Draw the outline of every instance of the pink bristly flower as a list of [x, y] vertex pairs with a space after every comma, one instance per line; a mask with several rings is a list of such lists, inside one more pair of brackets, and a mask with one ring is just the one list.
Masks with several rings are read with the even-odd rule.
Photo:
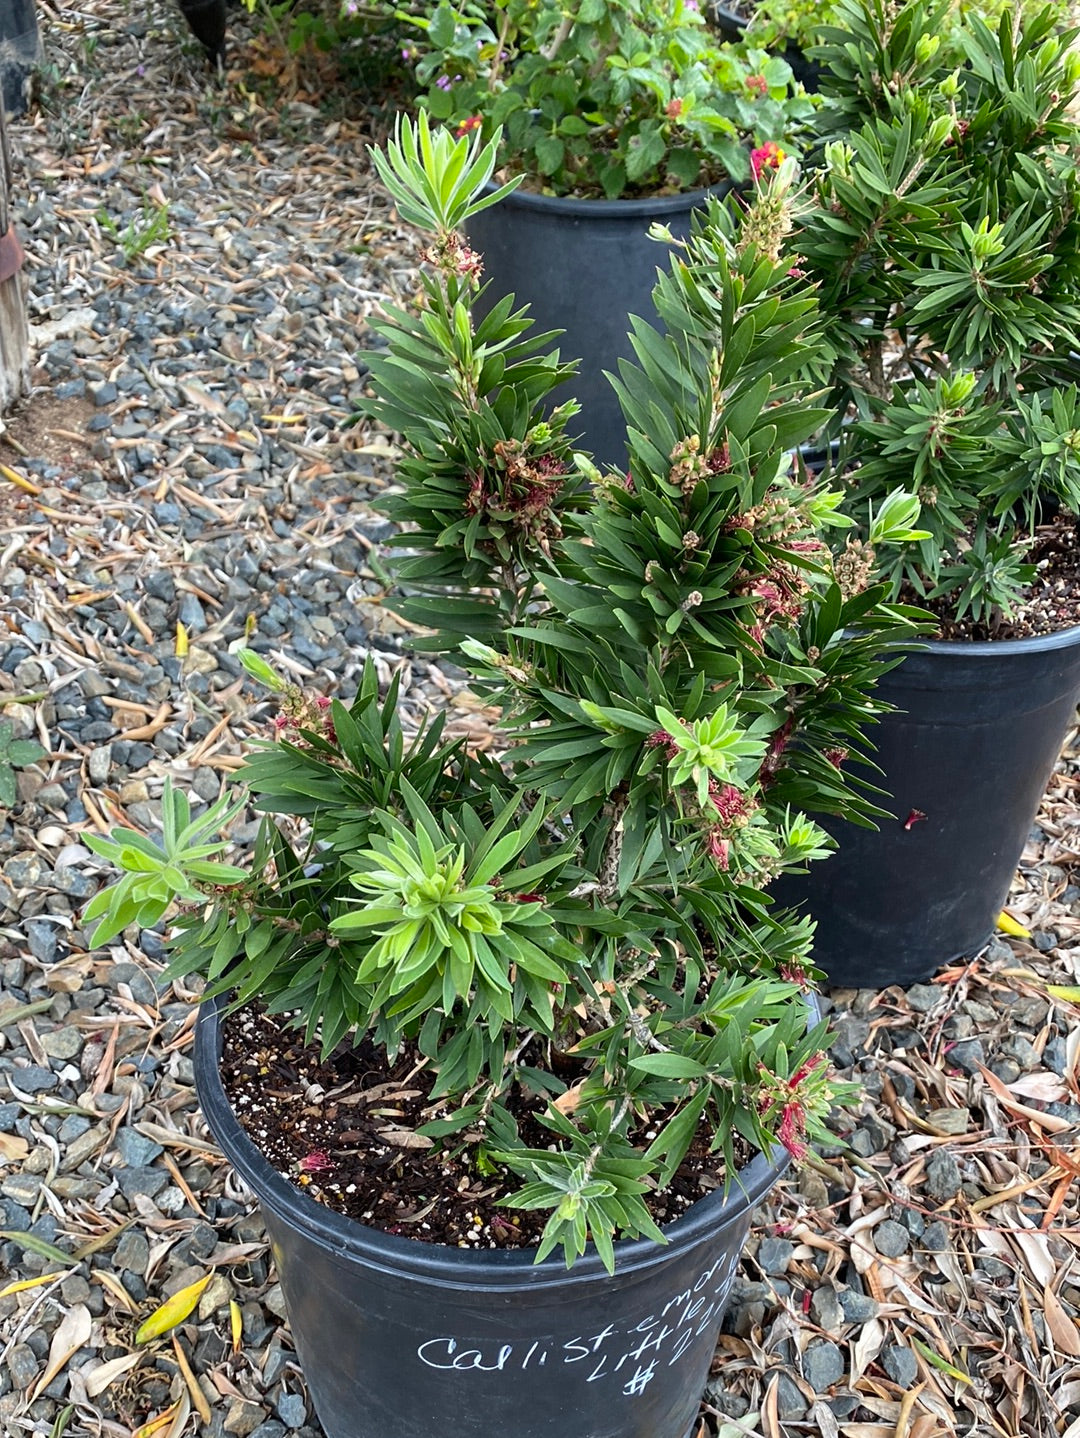
[[795, 726], [794, 716], [790, 716], [774, 734], [760, 768], [758, 777], [761, 784], [765, 786], [771, 782], [779, 768], [782, 757], [788, 746]]
[[668, 102], [665, 111], [667, 117], [671, 119], [678, 119], [682, 114], [684, 102], [681, 98], [676, 97]]
[[775, 141], [767, 141], [765, 144], [752, 150], [750, 157], [751, 167], [754, 180], [759, 182], [765, 170], [778, 170], [786, 157], [786, 153]]
[[824, 757], [830, 765], [838, 769], [847, 758], [850, 751], [845, 747], [839, 746], [824, 750]]
[[309, 1174], [326, 1172], [333, 1169], [334, 1163], [328, 1154], [322, 1151], [317, 1150], [310, 1153], [300, 1160], [299, 1167], [301, 1173]]
[[730, 841], [724, 832], [722, 826], [718, 825], [708, 831], [706, 838], [706, 852], [714, 861], [720, 870], [727, 872], [730, 862]]
[[731, 469], [731, 459], [729, 443], [725, 440], [721, 445], [710, 453], [707, 458], [707, 466], [710, 473], [715, 474], [728, 473]]
[[664, 730], [660, 729], [648, 735], [644, 742], [647, 749], [661, 749], [665, 751], [664, 757], [669, 760], [675, 757], [679, 751], [678, 746], [672, 737]]
[[747, 90], [759, 96], [765, 96], [768, 92], [768, 82], [764, 75], [756, 74], [747, 77], [745, 82]]
[[808, 977], [804, 967], [796, 961], [781, 962], [778, 968], [779, 976], [787, 982], [798, 985], [804, 992], [810, 988]]
[[735, 786], [731, 784], [722, 784], [713, 778], [709, 783], [709, 797], [723, 822], [730, 825], [733, 821], [746, 815], [748, 811], [747, 796]]
[[805, 1133], [805, 1113], [801, 1104], [796, 1100], [784, 1105], [780, 1124], [777, 1133], [778, 1140], [797, 1162], [803, 1159], [808, 1151], [807, 1145], [802, 1141]]
[[806, 1079], [826, 1062], [826, 1055], [822, 1052], [818, 1051], [805, 1060], [793, 1074], [788, 1082], [793, 1089], [798, 1088]]

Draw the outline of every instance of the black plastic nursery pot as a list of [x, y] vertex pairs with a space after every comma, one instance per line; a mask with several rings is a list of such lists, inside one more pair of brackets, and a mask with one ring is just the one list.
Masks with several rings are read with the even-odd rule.
[[556, 342], [563, 360], [581, 359], [577, 379], [554, 392], [553, 405], [577, 397], [582, 410], [569, 429], [600, 462], [621, 467], [626, 462], [625, 420], [604, 371], [617, 372], [619, 358], [634, 358], [627, 336], [631, 314], [656, 322], [651, 297], [657, 270], [666, 263], [667, 247], [649, 238], [649, 228], [655, 221], [667, 226], [677, 240], [689, 234], [692, 211], [704, 202], [708, 190], [639, 199], [609, 200], [551, 197], [519, 188], [504, 200], [472, 217], [466, 225], [469, 244], [483, 255], [484, 279], [493, 282], [476, 309], [483, 316], [503, 295], [513, 292], [521, 304], [527, 303], [540, 331], [559, 329], [565, 332]]
[[568, 1271], [557, 1256], [535, 1265], [531, 1251], [465, 1251], [402, 1238], [368, 1228], [322, 1206], [280, 1176], [251, 1142], [235, 1117], [219, 1077], [221, 1003], [210, 1000], [200, 1010], [195, 1043], [195, 1083], [206, 1122], [228, 1158], [260, 1203], [303, 1371], [326, 1438], [690, 1438], [724, 1310], [754, 1209], [783, 1174], [788, 1155], [755, 1158], [740, 1174], [726, 1197], [718, 1191], [701, 1200], [667, 1228], [667, 1245], [644, 1241], [617, 1243], [615, 1276], [609, 1276], [592, 1249]]
[[773, 887], [777, 902], [802, 906], [818, 921], [813, 956], [832, 986], [874, 988], [923, 982], [944, 964], [977, 954], [992, 935], [1043, 794], [1080, 698], [1080, 626], [1049, 635], [1002, 642], [932, 641], [879, 680], [877, 694], [903, 712], [888, 714], [868, 733], [884, 776], [876, 780], [891, 797], [880, 802], [894, 814], [874, 831], [826, 818], [822, 823], [838, 841], [838, 851], [801, 878], [788, 877]]
[[10, 115], [21, 116], [27, 108], [30, 76], [40, 54], [39, 32], [34, 0], [4, 0], [0, 5], [0, 93], [5, 111]]
[[[783, 59], [788, 63], [796, 82], [800, 83], [809, 94], [817, 91], [821, 72], [821, 64], [808, 58], [800, 46], [790, 42], [782, 52]], [[749, 19], [720, 5], [713, 5], [711, 11], [716, 28], [723, 37], [734, 44], [744, 40]]]
[[226, 0], [178, 0], [179, 6], [192, 32], [202, 45], [211, 60], [224, 62], [227, 20]]

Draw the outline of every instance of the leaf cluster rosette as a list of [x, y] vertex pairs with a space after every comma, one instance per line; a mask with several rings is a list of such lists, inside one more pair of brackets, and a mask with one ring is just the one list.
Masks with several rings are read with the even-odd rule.
[[[452, 228], [483, 195], [497, 147], [431, 130], [423, 115], [374, 159], [395, 201], [430, 236], [418, 314], [391, 313], [369, 412], [397, 420], [405, 453], [391, 512], [417, 516], [398, 570], [414, 584], [428, 562], [427, 597], [462, 603], [470, 586], [483, 588], [485, 630], [451, 650], [504, 719], [499, 758], [445, 740], [443, 715], [413, 736], [402, 729], [397, 678], [383, 695], [371, 663], [351, 704], [301, 692], [246, 650], [244, 665], [281, 697], [273, 734], [256, 744], [237, 777], [265, 821], [243, 870], [224, 869], [208, 832], [228, 822], [227, 801], [193, 823], [170, 787], [164, 841], [132, 844], [124, 830], [94, 846], [128, 872], [94, 907], [111, 935], [130, 919], [158, 917], [162, 885], [181, 900], [170, 973], [206, 975], [212, 992], [261, 1001], [329, 1049], [362, 1039], [418, 1062], [433, 1076], [422, 1139], [451, 1147], [483, 1174], [503, 1173], [507, 1204], [549, 1212], [537, 1258], [560, 1246], [569, 1263], [592, 1242], [610, 1268], [616, 1237], [661, 1237], [646, 1200], [670, 1184], [690, 1150], [733, 1182], [741, 1144], [803, 1156], [837, 1094], [823, 1054], [824, 1026], [809, 1017], [811, 923], [773, 909], [768, 883], [826, 853], [829, 841], [807, 813], [818, 809], [872, 822], [875, 795], [846, 774], [844, 760], [878, 712], [872, 686], [916, 632], [915, 616], [835, 567], [823, 535], [837, 524], [840, 495], [794, 474], [790, 451], [827, 418], [798, 380], [821, 344], [815, 302], [780, 255], [791, 166], [743, 214], [736, 202], [709, 205], [657, 284], [659, 326], [634, 321], [635, 362], [622, 362], [616, 383], [628, 420], [629, 473], [601, 473], [564, 441], [563, 415], [537, 418], [552, 368], [515, 370], [507, 350], [533, 354], [512, 303], [477, 325], [466, 300], [479, 288], [479, 261]], [[511, 444], [574, 465], [555, 487], [549, 470], [517, 475], [532, 498], [530, 523], [507, 529], [507, 505], [490, 480]], [[877, 541], [905, 537], [918, 509], [909, 496], [893, 495], [878, 517]], [[448, 607], [448, 643], [459, 644], [462, 613]], [[478, 473], [491, 502], [476, 506]]]
[[904, 592], [941, 601], [957, 619], [967, 618], [989, 633], [1013, 610], [1033, 576], [1033, 541], [1040, 522], [1080, 513], [1080, 432], [1077, 428], [1076, 354], [1080, 347], [1080, 192], [1076, 30], [1061, 27], [1057, 9], [1008, 9], [993, 29], [973, 10], [952, 21], [961, 53], [948, 55], [937, 38], [952, 11], [935, 0], [915, 0], [899, 9], [876, 0], [841, 0], [819, 51], [828, 103], [817, 118], [817, 167], [809, 173], [810, 200], [792, 244], [798, 265], [817, 286], [822, 313], [828, 320], [829, 352], [821, 374], [844, 427], [843, 461], [849, 468], [844, 510], [864, 528], [867, 507], [900, 486], [920, 495], [926, 536], [885, 556], [879, 570], [895, 595]]
[[616, 6], [603, 0], [489, 0], [465, 0], [455, 5], [445, 2], [413, 17], [415, 40], [409, 45], [428, 115], [463, 133], [476, 126], [487, 137], [501, 130], [500, 162], [510, 172], [528, 176], [530, 185], [557, 195], [613, 198], [680, 191], [750, 177], [750, 148], [771, 141], [791, 150], [814, 103], [794, 86], [788, 63], [760, 47], [726, 44], [706, 20], [707, 6], [690, 0], [625, 0]]

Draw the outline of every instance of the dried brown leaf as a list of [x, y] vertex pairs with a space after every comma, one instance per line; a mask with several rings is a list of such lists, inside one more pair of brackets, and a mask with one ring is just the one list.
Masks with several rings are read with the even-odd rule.
[[46, 1368], [28, 1392], [28, 1401], [32, 1401], [63, 1369], [72, 1356], [89, 1341], [92, 1329], [92, 1318], [89, 1310], [84, 1304], [76, 1304], [68, 1311], [55, 1331], [50, 1346], [49, 1358]]
[[1048, 1285], [1043, 1289], [1043, 1312], [1047, 1328], [1056, 1348], [1062, 1353], [1074, 1357], [1080, 1357], [1080, 1325], [1069, 1315], [1056, 1295]]

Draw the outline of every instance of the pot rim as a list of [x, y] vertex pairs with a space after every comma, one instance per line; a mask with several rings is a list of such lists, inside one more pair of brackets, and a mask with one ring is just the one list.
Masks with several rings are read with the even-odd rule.
[[[710, 197], [723, 198], [733, 187], [733, 182], [729, 178], [711, 186], [684, 191], [671, 195], [656, 195], [625, 199], [609, 199], [546, 195], [520, 186], [501, 201], [499, 207], [512, 207], [515, 203], [524, 208], [531, 208], [555, 215], [589, 216], [596, 218], [616, 218], [634, 221], [642, 218], [661, 217], [697, 207]], [[499, 186], [493, 179], [484, 187], [487, 192], [495, 191]]]
[[[201, 1002], [196, 1027], [194, 1062], [196, 1090], [205, 1121], [226, 1156], [259, 1201], [285, 1221], [346, 1259], [389, 1273], [405, 1272], [436, 1284], [508, 1291], [516, 1288], [557, 1287], [570, 1283], [607, 1282], [611, 1279], [593, 1245], [567, 1269], [558, 1250], [536, 1265], [534, 1249], [473, 1251], [399, 1237], [365, 1225], [321, 1205], [280, 1175], [243, 1130], [227, 1097], [220, 1075], [222, 995]], [[686, 1213], [663, 1228], [670, 1242], [662, 1245], [650, 1239], [621, 1240], [614, 1243], [616, 1280], [663, 1264], [670, 1253], [691, 1247], [716, 1228], [737, 1223], [754, 1209], [790, 1166], [790, 1154], [778, 1147], [771, 1158], [760, 1152], [739, 1172], [729, 1191], [717, 1190], [694, 1203]], [[807, 993], [809, 1027], [822, 1017], [816, 993]]]
[[918, 641], [918, 646], [912, 653], [927, 652], [940, 655], [962, 653], [980, 660], [991, 660], [995, 655], [1004, 657], [1041, 652], [1050, 653], [1080, 645], [1080, 623], [1051, 633], [1006, 640], [944, 639], [926, 639]]

